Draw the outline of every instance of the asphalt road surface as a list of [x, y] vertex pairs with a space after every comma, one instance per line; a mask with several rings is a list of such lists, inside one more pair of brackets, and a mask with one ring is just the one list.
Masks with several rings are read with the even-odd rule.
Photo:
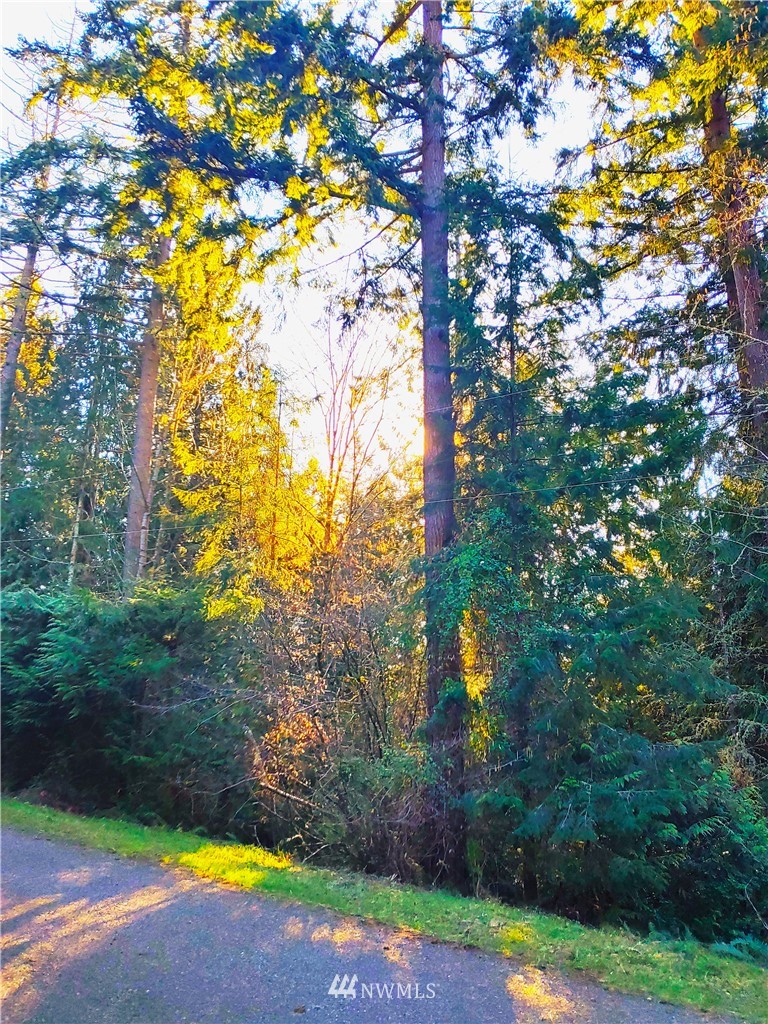
[[439, 944], [413, 935], [200, 880], [188, 874], [6, 829], [2, 835], [4, 1024], [293, 1024], [539, 1024], [703, 1024], [716, 1018], [605, 991], [596, 984], [526, 967], [515, 960]]

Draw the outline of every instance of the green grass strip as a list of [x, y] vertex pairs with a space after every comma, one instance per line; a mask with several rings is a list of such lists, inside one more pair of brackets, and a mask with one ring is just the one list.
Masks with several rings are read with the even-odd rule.
[[534, 967], [556, 967], [568, 972], [584, 972], [608, 988], [708, 1011], [733, 1013], [752, 1024], [768, 1023], [768, 970], [715, 951], [696, 941], [654, 941], [617, 928], [588, 928], [558, 916], [514, 908], [488, 900], [459, 897], [444, 891], [420, 889], [352, 873], [309, 867], [283, 854], [277, 854], [258, 847], [207, 839], [187, 832], [138, 825], [119, 820], [82, 817], [5, 798], [0, 803], [4, 825], [73, 841], [88, 847], [184, 868], [200, 876], [278, 897], [412, 930], [421, 935], [515, 957]]

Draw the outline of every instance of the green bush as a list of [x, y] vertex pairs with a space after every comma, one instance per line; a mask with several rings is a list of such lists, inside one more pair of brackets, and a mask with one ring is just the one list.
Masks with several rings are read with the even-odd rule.
[[536, 903], [590, 923], [611, 920], [678, 934], [687, 929], [703, 940], [728, 937], [762, 928], [756, 908], [768, 904], [768, 827], [756, 789], [738, 789], [711, 749], [699, 744], [654, 744], [640, 736], [599, 728], [588, 743], [552, 742], [546, 758], [543, 751], [487, 791], [476, 794], [473, 819], [474, 846], [484, 854], [479, 874], [482, 885], [516, 903], [525, 897], [525, 873], [535, 878]]
[[253, 692], [247, 688], [235, 623], [207, 619], [200, 593], [146, 588], [129, 601], [115, 603], [82, 591], [64, 595], [37, 595], [29, 590], [6, 591], [3, 600], [3, 756], [6, 785], [16, 788], [38, 784], [73, 794], [76, 801], [95, 807], [119, 806], [142, 818], [215, 830], [237, 830], [246, 809], [236, 812], [250, 794], [236, 783], [247, 775], [241, 717], [251, 711]]

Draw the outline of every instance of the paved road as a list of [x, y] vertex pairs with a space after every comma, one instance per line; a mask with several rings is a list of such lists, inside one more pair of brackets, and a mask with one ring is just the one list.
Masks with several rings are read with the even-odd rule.
[[[66, 843], [4, 830], [2, 837], [4, 1015], [4, 1024], [292, 1024], [539, 1024], [701, 1024], [715, 1019], [634, 998], [608, 993], [595, 985], [526, 967], [513, 960], [437, 944], [410, 935], [199, 880], [181, 872], [84, 849]], [[328, 995], [334, 976], [357, 975], [356, 998]]]

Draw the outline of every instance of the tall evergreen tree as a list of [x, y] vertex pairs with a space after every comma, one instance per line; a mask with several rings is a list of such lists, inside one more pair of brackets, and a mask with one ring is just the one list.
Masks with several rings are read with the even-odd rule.
[[765, 7], [759, 3], [683, 2], [650, 1], [630, 4], [591, 2], [579, 4], [572, 37], [556, 42], [555, 52], [584, 76], [599, 105], [598, 131], [587, 149], [592, 163], [584, 187], [574, 195], [574, 208], [580, 223], [594, 230], [608, 276], [637, 271], [658, 282], [661, 267], [675, 268], [689, 299], [692, 327], [720, 327], [727, 342], [725, 353], [710, 341], [708, 360], [732, 360], [738, 373], [739, 417], [750, 441], [765, 456], [764, 393], [768, 376], [765, 353], [765, 256], [756, 221], [766, 196], [764, 178], [766, 95], [768, 69]]

